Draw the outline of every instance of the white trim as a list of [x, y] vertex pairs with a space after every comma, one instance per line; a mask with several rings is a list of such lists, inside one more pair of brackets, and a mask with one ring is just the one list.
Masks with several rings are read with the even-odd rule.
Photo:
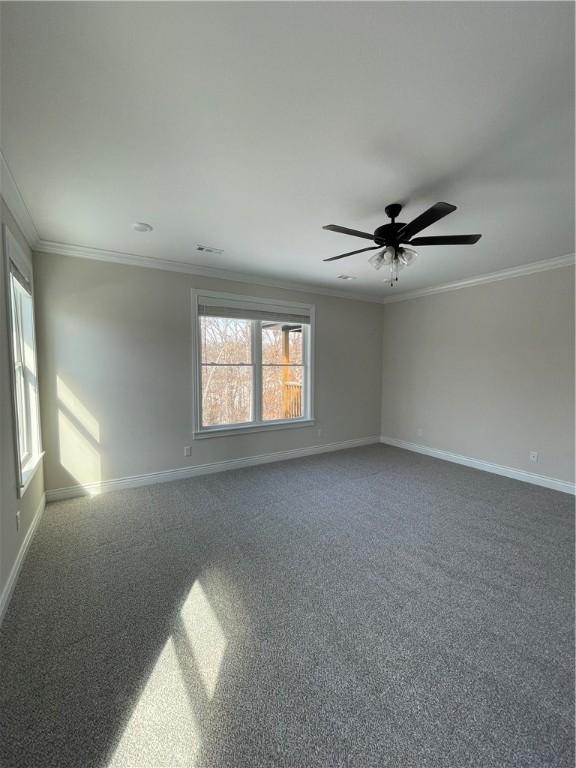
[[228, 270], [191, 264], [175, 260], [161, 259], [134, 254], [46, 240], [40, 237], [29, 210], [0, 147], [0, 193], [31, 248], [35, 251], [47, 254], [54, 254], [157, 269], [290, 290], [313, 293], [351, 300], [385, 304], [398, 302], [527, 275], [575, 264], [575, 254], [568, 254], [465, 279], [388, 296], [352, 293], [313, 284], [267, 277]]
[[478, 276], [453, 282], [410, 291], [382, 299], [381, 303], [385, 304], [394, 303], [460, 289], [472, 287], [489, 283], [533, 274], [554, 269], [571, 266], [575, 264], [575, 254], [569, 254], [564, 256], [547, 259]]
[[[15, 356], [13, 346], [14, 331], [13, 326], [13, 306], [11, 286], [11, 263], [21, 272], [23, 277], [29, 279], [29, 284], [24, 290], [30, 295], [32, 319], [32, 344], [36, 369], [38, 369], [36, 340], [35, 307], [31, 264], [29, 265], [25, 254], [18, 241], [12, 233], [8, 224], [4, 223], [2, 227], [4, 258], [3, 268], [4, 272], [5, 301], [7, 314], [8, 346], [10, 361], [10, 389], [13, 413], [13, 440], [15, 467], [17, 482], [17, 498], [22, 498], [32, 478], [36, 474], [37, 465], [24, 476], [20, 453], [17, 403], [14, 364]], [[37, 455], [34, 461], [38, 462], [43, 458], [42, 437], [40, 418], [39, 389], [38, 379], [36, 385], [36, 413], [37, 417], [34, 431], [37, 437]], [[29, 395], [26, 394], [26, 404], [29, 411]]]
[[44, 511], [46, 503], [46, 495], [43, 494], [36, 512], [27, 532], [11, 570], [4, 588], [0, 596], [0, 626], [4, 617], [18, 578], [25, 556]]
[[16, 390], [13, 345], [14, 336], [10, 266], [10, 240], [12, 236], [8, 226], [4, 223], [2, 227], [3, 257], [2, 267], [3, 271], [6, 315], [7, 342], [9, 361], [9, 387], [11, 406], [13, 455], [15, 476], [16, 480], [18, 497], [20, 497], [20, 491], [22, 487], [22, 469], [20, 464], [19, 441], [18, 414], [16, 399]]
[[115, 251], [61, 243], [44, 240], [39, 240], [34, 248], [35, 252], [73, 257], [176, 272], [210, 278], [246, 283], [307, 293], [312, 293], [355, 301], [384, 304], [394, 303], [450, 291], [533, 274], [540, 272], [573, 265], [575, 261], [575, 255], [571, 254], [539, 261], [465, 279], [388, 296], [381, 296], [351, 293], [328, 288], [324, 286], [279, 279], [267, 278], [262, 276], [191, 264], [175, 260], [161, 259]]
[[[262, 336], [261, 332], [262, 324], [257, 321], [252, 321], [251, 326], [251, 349], [252, 371], [252, 427], [259, 426], [262, 421], [263, 372], [262, 367]], [[197, 431], [194, 437], [199, 437], [201, 433], [207, 433], [200, 419], [195, 426]], [[202, 349], [195, 362], [198, 367], [201, 367], [201, 363]], [[199, 392], [201, 395], [201, 387]]]
[[36, 246], [40, 240], [40, 237], [29, 210], [17, 185], [13, 175], [0, 148], [0, 191], [5, 202], [31, 249]]
[[12, 262], [21, 275], [28, 283], [27, 289], [32, 293], [33, 287], [33, 268], [31, 259], [25, 252], [9, 226], [8, 223], [3, 223], [5, 255], [9, 262]]
[[56, 501], [80, 496], [101, 494], [109, 491], [132, 488], [154, 484], [185, 479], [197, 476], [281, 461], [374, 444], [380, 441], [378, 435], [362, 438], [265, 454], [263, 455], [234, 459], [134, 476], [86, 484], [48, 490], [46, 494], [47, 501]]
[[25, 494], [30, 484], [34, 478], [43, 462], [45, 452], [41, 451], [29, 464], [23, 472], [23, 484], [20, 490], [20, 498]]
[[236, 434], [242, 434], [271, 431], [283, 429], [289, 429], [310, 427], [315, 425], [315, 419], [301, 418], [299, 419], [291, 419], [271, 421], [266, 422], [262, 421], [257, 421], [226, 426], [208, 427], [194, 432], [193, 439], [201, 439], [228, 436]]
[[269, 278], [259, 275], [191, 264], [185, 262], [167, 259], [159, 259], [152, 257], [107, 250], [40, 240], [34, 249], [38, 253], [59, 255], [121, 264], [176, 272], [204, 277], [276, 288], [306, 293], [312, 293], [350, 300], [377, 303], [381, 302], [381, 297], [359, 294], [353, 294], [335, 289], [327, 288], [323, 286], [280, 279]]
[[[191, 326], [192, 330], [192, 364], [193, 368], [192, 409], [193, 418], [192, 428], [193, 438], [198, 439], [258, 431], [310, 426], [314, 424], [315, 397], [314, 388], [315, 349], [314, 345], [316, 316], [315, 305], [226, 292], [211, 291], [194, 288], [191, 290], [192, 306]], [[261, 417], [261, 374], [254, 375], [252, 420], [241, 424], [223, 425], [219, 427], [202, 427], [201, 346], [199, 308], [202, 297], [225, 303], [247, 304], [266, 307], [272, 304], [278, 310], [293, 310], [309, 316], [309, 330], [302, 335], [306, 341], [303, 347], [305, 380], [303, 405], [305, 412], [303, 418], [290, 420], [263, 421]], [[261, 342], [256, 329], [260, 321], [252, 321], [252, 363], [253, 371], [261, 371]]]
[[455, 463], [460, 464], [484, 471], [555, 490], [571, 494], [576, 494], [576, 485], [570, 482], [514, 468], [437, 449], [381, 435], [380, 442], [389, 445], [412, 451]]

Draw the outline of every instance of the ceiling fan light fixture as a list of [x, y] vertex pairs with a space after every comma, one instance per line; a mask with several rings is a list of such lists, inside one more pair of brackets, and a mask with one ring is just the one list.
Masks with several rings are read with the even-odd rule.
[[362, 238], [373, 241], [375, 245], [324, 259], [329, 262], [369, 251], [374, 251], [367, 261], [374, 269], [379, 270], [384, 266], [388, 267], [390, 286], [398, 281], [398, 272], [412, 263], [418, 254], [402, 244], [422, 246], [467, 245], [477, 243], [481, 235], [475, 234], [440, 236], [424, 236], [416, 237], [420, 232], [456, 210], [456, 206], [443, 202], [437, 202], [407, 224], [396, 222], [403, 205], [396, 203], [385, 207], [385, 212], [391, 221], [376, 228], [372, 234], [332, 224], [324, 226], [325, 230]]
[[396, 249], [392, 246], [387, 246], [383, 253], [384, 265], [389, 266], [393, 264], [396, 258]]
[[404, 247], [399, 249], [398, 259], [401, 267], [408, 266], [412, 264], [417, 254], [414, 250]]
[[376, 252], [369, 257], [368, 261], [374, 269], [379, 270], [383, 266], [384, 260], [384, 251], [381, 250]]

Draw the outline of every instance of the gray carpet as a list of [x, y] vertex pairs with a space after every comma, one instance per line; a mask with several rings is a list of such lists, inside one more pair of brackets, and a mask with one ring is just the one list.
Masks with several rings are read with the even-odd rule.
[[248, 768], [271, 766], [446, 767], [573, 766], [573, 605], [574, 499], [567, 495], [387, 447], [370, 447], [49, 505], [30, 550], [0, 634], [1, 691], [0, 756], [2, 766]]

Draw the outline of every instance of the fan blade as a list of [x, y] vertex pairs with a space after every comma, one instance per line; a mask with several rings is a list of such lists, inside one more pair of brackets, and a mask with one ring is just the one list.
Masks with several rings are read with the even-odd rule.
[[406, 241], [416, 234], [452, 212], [456, 210], [456, 206], [443, 202], [438, 202], [406, 225], [397, 233], [397, 237], [403, 241]]
[[418, 246], [421, 245], [455, 245], [474, 244], [481, 238], [481, 234], [475, 234], [471, 235], [424, 237], [416, 238], [410, 241], [410, 245]]
[[374, 246], [350, 252], [333, 257], [329, 258], [322, 260], [326, 262], [337, 260], [348, 256], [367, 251], [380, 249], [383, 246]]
[[324, 231], [325, 230], [331, 231], [363, 238], [374, 240], [374, 236], [371, 234], [352, 229], [331, 224], [323, 227]]

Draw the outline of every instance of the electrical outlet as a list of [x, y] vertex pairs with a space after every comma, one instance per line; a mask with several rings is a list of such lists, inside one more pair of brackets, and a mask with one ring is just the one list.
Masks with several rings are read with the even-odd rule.
[[530, 451], [529, 454], [529, 461], [532, 463], [537, 463], [538, 461], [538, 452], [536, 451]]
[[18, 533], [20, 530], [20, 512], [19, 509], [16, 513], [16, 529]]
[[186, 457], [190, 457], [191, 455], [191, 446], [186, 446], [184, 449], [184, 456]]
[[317, 430], [317, 434], [318, 438], [322, 437], [322, 429], [320, 426]]
[[423, 430], [420, 426], [418, 429], [417, 427], [417, 435], [418, 437], [422, 437], [423, 435]]

